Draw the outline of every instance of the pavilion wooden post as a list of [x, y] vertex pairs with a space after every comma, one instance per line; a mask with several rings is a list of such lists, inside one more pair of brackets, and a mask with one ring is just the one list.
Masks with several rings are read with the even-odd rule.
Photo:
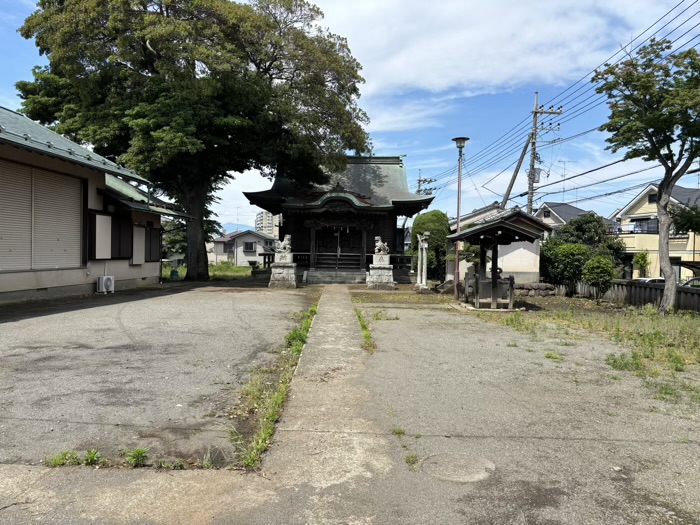
[[492, 249], [492, 259], [491, 280], [492, 284], [491, 297], [491, 309], [497, 309], [498, 293], [498, 243], [494, 242]]
[[509, 279], [509, 309], [512, 310], [514, 306], [514, 276], [510, 274]]

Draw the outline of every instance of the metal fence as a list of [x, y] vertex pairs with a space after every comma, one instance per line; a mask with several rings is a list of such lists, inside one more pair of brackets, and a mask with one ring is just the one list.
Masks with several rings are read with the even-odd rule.
[[[658, 305], [663, 297], [664, 283], [648, 283], [636, 281], [615, 280], [610, 290], [604, 295], [602, 299], [617, 303], [635, 306], [642, 306], [648, 304]], [[690, 310], [700, 312], [700, 289], [696, 288], [677, 286], [675, 309], [680, 310]], [[596, 292], [594, 288], [582, 282], [577, 282], [576, 294], [582, 297], [594, 297]], [[561, 286], [557, 288], [557, 295], [565, 295], [565, 287]]]

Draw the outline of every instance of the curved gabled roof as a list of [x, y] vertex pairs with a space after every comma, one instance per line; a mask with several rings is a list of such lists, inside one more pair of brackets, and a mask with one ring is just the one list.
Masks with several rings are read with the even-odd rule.
[[354, 207], [384, 210], [396, 209], [402, 213], [412, 215], [425, 208], [431, 203], [434, 197], [414, 194], [409, 191], [405, 167], [400, 157], [348, 157], [347, 166], [343, 173], [331, 173], [327, 184], [302, 187], [294, 184], [286, 178], [276, 178], [271, 189], [265, 191], [244, 193], [250, 202], [272, 213], [280, 213], [281, 209], [300, 208], [321, 208], [329, 199], [343, 199], [352, 203]]

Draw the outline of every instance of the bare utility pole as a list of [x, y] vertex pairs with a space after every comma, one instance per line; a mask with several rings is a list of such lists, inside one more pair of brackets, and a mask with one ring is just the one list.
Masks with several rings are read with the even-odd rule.
[[565, 186], [567, 171], [567, 164], [570, 163], [574, 163], [577, 161], [567, 160], [561, 160], [557, 162], [563, 165], [563, 172], [562, 176], [563, 182], [562, 180], [563, 185], [562, 192], [562, 202], [565, 202]]
[[430, 184], [436, 181], [435, 179], [425, 178], [420, 178], [420, 174], [417, 180], [418, 186], [416, 193], [420, 195], [431, 195], [435, 189], [434, 187], [430, 187], [422, 188], [421, 186], [424, 184]]
[[563, 110], [560, 105], [556, 110], [552, 105], [547, 109], [538, 105], [538, 92], [536, 92], [536, 97], [533, 112], [533, 125], [531, 133], [530, 162], [530, 166], [528, 174], [528, 188], [527, 211], [530, 215], [532, 213], [533, 205], [534, 187], [536, 175], [535, 167], [537, 160], [537, 154], [536, 149], [538, 126], [538, 121], [539, 115], [561, 115]]
[[[425, 178], [421, 178], [421, 171], [419, 168], [419, 178], [417, 179], [417, 183], [418, 187], [416, 191], [416, 195], [432, 195], [435, 189], [434, 187], [422, 188], [422, 184], [430, 184], [437, 181], [435, 179]], [[405, 217], [403, 223], [402, 228], [405, 228], [407, 223], [408, 217]], [[420, 211], [414, 216], [417, 217], [420, 213]]]

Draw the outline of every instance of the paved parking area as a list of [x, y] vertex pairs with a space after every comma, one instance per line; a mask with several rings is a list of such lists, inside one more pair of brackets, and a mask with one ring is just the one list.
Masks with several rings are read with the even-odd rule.
[[251, 368], [273, 361], [271, 350], [283, 346], [285, 334], [295, 326], [294, 314], [308, 308], [311, 301], [308, 291], [287, 291], [221, 286], [132, 293], [101, 298], [87, 298], [0, 308], [0, 463], [35, 463], [64, 450], [98, 448], [105, 457], [117, 458], [123, 448], [148, 447], [151, 459], [176, 457], [199, 462], [208, 449], [222, 463], [227, 452], [226, 412], [237, 400], [241, 384]]

